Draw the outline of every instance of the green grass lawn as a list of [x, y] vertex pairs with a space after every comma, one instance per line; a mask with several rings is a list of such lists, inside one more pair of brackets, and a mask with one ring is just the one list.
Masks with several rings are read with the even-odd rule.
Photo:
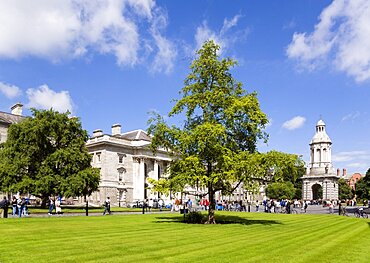
[[294, 215], [278, 214], [218, 212], [218, 221], [226, 224], [208, 225], [190, 225], [181, 223], [182, 217], [178, 214], [119, 215], [112, 216], [84, 217], [12, 218], [0, 220], [0, 262], [158, 262], [276, 262], [370, 262], [369, 250], [370, 240], [370, 220], [352, 218], [333, 215]]

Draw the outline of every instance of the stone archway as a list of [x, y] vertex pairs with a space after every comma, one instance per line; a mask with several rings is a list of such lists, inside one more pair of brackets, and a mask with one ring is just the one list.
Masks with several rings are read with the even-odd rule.
[[313, 200], [316, 200], [323, 199], [323, 189], [321, 185], [317, 183], [313, 185], [312, 186], [312, 194]]

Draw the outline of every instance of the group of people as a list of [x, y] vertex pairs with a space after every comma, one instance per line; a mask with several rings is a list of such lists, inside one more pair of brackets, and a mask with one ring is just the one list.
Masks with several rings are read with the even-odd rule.
[[[306, 213], [308, 206], [308, 202], [306, 201], [302, 201], [296, 200], [292, 201], [288, 199], [274, 200], [275, 199], [268, 200], [270, 199], [264, 199], [262, 203], [264, 207], [264, 212], [269, 213], [277, 213], [284, 212], [290, 215], [292, 207], [295, 208], [301, 208], [302, 212]], [[259, 210], [259, 204], [257, 200], [256, 202], [256, 212], [260, 211]]]
[[49, 206], [48, 215], [52, 215], [53, 213], [54, 208], [55, 208], [55, 212], [57, 215], [62, 214], [61, 201], [61, 197], [59, 196], [54, 199], [54, 198], [50, 196], [49, 199]]
[[29, 202], [29, 198], [18, 196], [13, 196], [11, 201], [10, 203], [6, 196], [4, 196], [0, 203], [1, 214], [1, 218], [7, 218], [8, 216], [8, 209], [10, 204], [12, 208], [12, 216], [15, 217], [15, 216], [19, 217], [26, 216], [29, 214], [28, 209]]

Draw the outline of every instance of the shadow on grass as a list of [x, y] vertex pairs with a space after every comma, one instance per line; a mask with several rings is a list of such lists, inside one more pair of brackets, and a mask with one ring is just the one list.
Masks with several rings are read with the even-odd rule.
[[[257, 220], [231, 215], [216, 215], [216, 223], [219, 224], [230, 224], [251, 225], [257, 225], [255, 224], [264, 225], [281, 225], [282, 223], [278, 221], [274, 220]], [[182, 216], [168, 217], [164, 217], [160, 216], [162, 217], [156, 217], [157, 221], [155, 222], [160, 223], [184, 223], [184, 217]]]

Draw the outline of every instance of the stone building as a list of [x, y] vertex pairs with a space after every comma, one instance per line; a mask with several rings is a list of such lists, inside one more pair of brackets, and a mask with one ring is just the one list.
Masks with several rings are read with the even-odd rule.
[[95, 130], [92, 137], [87, 141], [86, 145], [88, 150], [92, 156], [92, 166], [100, 169], [101, 180], [99, 190], [90, 196], [90, 202], [99, 205], [109, 196], [111, 200], [112, 205], [123, 206], [127, 206], [137, 201], [142, 201], [143, 199], [156, 198], [160, 197], [158, 193], [151, 192], [148, 178], [159, 179], [164, 175], [168, 165], [171, 160], [166, 151], [159, 149], [154, 156], [149, 147], [151, 139], [144, 130], [138, 130], [122, 133], [120, 124], [112, 125], [112, 134], [105, 134], [100, 130]]
[[21, 103], [17, 103], [11, 107], [11, 113], [3, 112], [0, 111], [0, 143], [5, 142], [7, 139], [7, 133], [8, 129], [11, 124], [19, 123], [23, 119], [26, 117], [22, 116], [22, 109], [23, 105]]
[[346, 180], [348, 184], [351, 188], [351, 189], [355, 190], [356, 188], [356, 184], [363, 176], [363, 175], [359, 173], [355, 173], [353, 174], [348, 177], [344, 175], [344, 177]]
[[325, 123], [321, 120], [319, 120], [316, 126], [316, 132], [310, 143], [310, 161], [306, 176], [302, 177], [303, 186], [302, 193], [302, 200], [316, 200], [320, 199], [325, 200], [338, 200], [338, 179], [340, 178], [333, 167], [331, 157], [332, 144], [331, 140], [327, 134], [325, 129], [326, 127]]

